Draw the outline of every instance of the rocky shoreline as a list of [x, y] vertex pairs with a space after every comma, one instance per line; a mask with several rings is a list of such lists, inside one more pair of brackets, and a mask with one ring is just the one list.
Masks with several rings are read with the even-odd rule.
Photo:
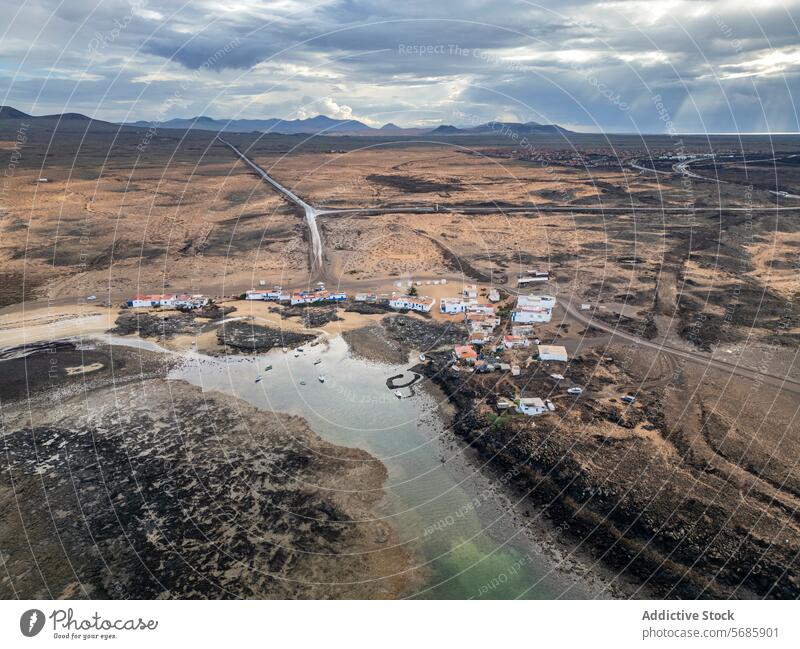
[[[493, 423], [480, 412], [479, 406], [492, 391], [485, 385], [471, 383], [470, 376], [449, 369], [450, 359], [444, 354], [433, 354], [430, 363], [424, 367], [425, 376], [442, 390], [457, 411], [451, 426], [454, 434], [477, 453], [478, 457], [496, 472], [509, 477], [508, 485], [562, 529], [565, 536], [606, 567], [615, 585], [626, 582], [634, 586], [622, 590], [637, 596], [688, 598], [761, 597], [787, 598], [797, 593], [798, 574], [790, 569], [796, 547], [767, 546], [744, 524], [750, 511], [724, 510], [723, 501], [716, 503], [720, 523], [708, 517], [696, 482], [642, 436], [632, 435], [625, 439], [582, 433], [570, 426], [541, 419], [532, 426], [526, 420], [509, 425]], [[658, 422], [660, 435], [669, 436], [658, 400], [653, 400], [644, 407], [646, 420]], [[620, 419], [618, 413], [594, 412], [599, 425], [609, 415], [615, 425], [632, 431], [645, 421]], [[738, 527], [721, 528], [726, 517], [740, 520]], [[763, 534], [775, 533], [762, 520]], [[625, 464], [619, 463], [619, 454], [625, 454]], [[747, 571], [756, 564], [759, 571]]]
[[[54, 373], [24, 390], [14, 385], [4, 387], [4, 450], [7, 460], [0, 474], [0, 545], [4, 550], [5, 573], [0, 577], [0, 597], [53, 598], [359, 598], [372, 599], [405, 597], [414, 587], [410, 558], [387, 523], [372, 516], [388, 474], [383, 464], [365, 452], [324, 442], [300, 417], [264, 412], [232, 396], [206, 392], [183, 381], [165, 380], [165, 354], [99, 344], [95, 350], [58, 346], [0, 362], [0, 372], [20, 374], [16, 364], [56, 361]], [[34, 406], [49, 401], [59, 404], [48, 409]]]

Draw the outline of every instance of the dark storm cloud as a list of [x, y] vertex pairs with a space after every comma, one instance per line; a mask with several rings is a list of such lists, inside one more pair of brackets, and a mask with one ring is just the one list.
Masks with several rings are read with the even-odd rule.
[[179, 88], [190, 83], [191, 91], [170, 104], [169, 110], [184, 117], [194, 111], [220, 116], [286, 116], [318, 106], [380, 121], [389, 113], [395, 122], [410, 124], [420, 120], [458, 121], [458, 114], [487, 120], [499, 117], [545, 120], [595, 129], [664, 131], [653, 97], [660, 97], [681, 130], [796, 130], [798, 121], [793, 106], [799, 91], [800, 44], [797, 1], [762, 3], [685, 1], [659, 2], [508, 1], [448, 0], [437, 2], [373, 0], [335, 0], [320, 2], [243, 0], [230, 10], [208, 0], [130, 0], [38, 0], [6, 8], [6, 15], [13, 17], [0, 48], [0, 96], [24, 109], [35, 105], [49, 111], [80, 110], [113, 119], [152, 117]]

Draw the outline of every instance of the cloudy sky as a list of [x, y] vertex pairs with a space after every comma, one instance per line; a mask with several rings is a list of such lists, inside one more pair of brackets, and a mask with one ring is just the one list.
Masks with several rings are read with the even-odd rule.
[[390, 121], [402, 126], [477, 123], [494, 119], [551, 122], [586, 131], [665, 132], [669, 123], [680, 132], [798, 132], [800, 124], [794, 100], [800, 92], [800, 1], [622, 0], [617, 2], [486, 0], [319, 0], [3, 0], [4, 25], [0, 27], [0, 102], [34, 114], [74, 111], [113, 121], [158, 120], [202, 114], [220, 118], [304, 117], [321, 113], [337, 118], [352, 117], [376, 126]]

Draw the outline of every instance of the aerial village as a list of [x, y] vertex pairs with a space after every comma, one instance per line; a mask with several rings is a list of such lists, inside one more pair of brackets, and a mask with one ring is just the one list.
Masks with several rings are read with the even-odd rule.
[[[466, 334], [463, 340], [452, 346], [452, 369], [463, 372], [485, 373], [490, 372], [508, 372], [513, 377], [520, 376], [521, 364], [542, 363], [567, 363], [568, 357], [565, 346], [543, 344], [536, 335], [536, 327], [550, 322], [557, 299], [534, 289], [551, 278], [548, 271], [529, 271], [517, 277], [517, 295], [492, 287], [479, 288], [476, 284], [463, 284], [458, 291], [454, 285], [451, 295], [438, 298], [438, 313], [452, 322], [463, 324]], [[402, 313], [413, 312], [429, 318], [435, 313], [436, 298], [418, 294], [427, 285], [447, 286], [447, 279], [397, 282], [393, 285], [399, 290], [388, 293], [359, 292], [351, 295], [341, 290], [328, 290], [321, 282], [313, 288], [288, 290], [278, 285], [268, 288], [262, 280], [260, 288], [248, 290], [238, 298], [247, 301], [262, 301], [295, 306], [350, 303], [372, 304]], [[180, 293], [135, 295], [125, 303], [130, 309], [165, 309], [192, 310], [209, 306], [211, 299], [203, 295]], [[496, 408], [500, 411], [509, 410], [532, 417], [555, 411], [555, 406], [551, 400], [535, 396], [519, 396], [515, 399], [498, 398]], [[581, 386], [572, 386], [566, 392], [575, 395], [582, 393]], [[564, 380], [563, 374], [556, 372], [549, 375], [557, 380]], [[425, 361], [424, 352], [419, 359]]]

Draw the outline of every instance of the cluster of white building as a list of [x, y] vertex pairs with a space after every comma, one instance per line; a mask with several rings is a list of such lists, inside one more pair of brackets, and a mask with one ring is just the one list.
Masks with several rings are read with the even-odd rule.
[[309, 304], [318, 302], [331, 301], [338, 302], [346, 300], [348, 296], [345, 292], [337, 291], [328, 291], [323, 288], [300, 291], [295, 291], [291, 294], [290, 301], [290, 305]]
[[337, 291], [326, 291], [322, 285], [314, 289], [304, 290], [295, 290], [290, 293], [285, 291], [282, 287], [277, 285], [270, 289], [252, 289], [245, 292], [245, 300], [256, 300], [265, 301], [288, 302], [292, 305], [307, 304], [326, 301], [341, 301], [346, 300], [348, 296], [345, 292]]
[[156, 307], [175, 308], [199, 308], [208, 304], [210, 300], [206, 297], [198, 294], [194, 295], [183, 293], [178, 294], [174, 293], [166, 294], [138, 294], [127, 301], [127, 306], [133, 308], [152, 308]]
[[[461, 296], [440, 298], [440, 311], [445, 314], [451, 314], [465, 313], [471, 308], [479, 305], [478, 298], [478, 289], [476, 285], [472, 284], [468, 284], [464, 286]], [[490, 302], [498, 302], [501, 298], [498, 290], [493, 288], [488, 291], [488, 298]]]
[[281, 286], [276, 285], [271, 289], [261, 289], [257, 290], [253, 289], [246, 291], [245, 296], [246, 300], [279, 301], [290, 301], [291, 297], [290, 293], [285, 292]]

